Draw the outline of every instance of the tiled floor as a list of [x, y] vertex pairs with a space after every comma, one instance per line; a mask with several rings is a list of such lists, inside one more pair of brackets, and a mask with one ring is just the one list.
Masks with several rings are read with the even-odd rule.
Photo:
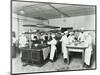
[[[23, 63], [22, 63], [20, 58], [19, 55], [15, 58], [12, 59], [12, 73], [23, 73], [38, 72], [42, 72], [51, 71], [55, 71], [70, 70], [74, 70], [85, 69], [87, 68], [82, 67], [81, 53], [80, 55], [79, 53], [79, 56], [78, 54], [74, 54], [74, 55], [71, 55], [70, 59], [71, 57], [70, 64], [68, 65], [64, 63], [62, 55], [59, 55], [58, 59], [56, 60], [58, 61], [56, 61], [52, 63], [53, 62], [48, 62], [44, 65], [41, 67], [35, 66], [37, 65], [32, 65], [22, 66]], [[95, 68], [95, 63], [93, 60], [93, 63], [91, 67], [92, 69]], [[76, 55], [78, 55], [77, 57]]]

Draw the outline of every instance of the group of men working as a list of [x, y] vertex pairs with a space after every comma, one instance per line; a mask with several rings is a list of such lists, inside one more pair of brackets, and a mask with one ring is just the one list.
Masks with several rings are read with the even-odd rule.
[[[61, 51], [63, 55], [64, 61], [66, 64], [68, 60], [67, 61], [68, 57], [68, 50], [66, 46], [71, 43], [75, 42], [76, 40], [84, 43], [87, 47], [85, 51], [85, 55], [83, 56], [85, 56], [84, 63], [86, 67], [89, 67], [90, 66], [90, 62], [92, 51], [93, 50], [92, 47], [92, 39], [91, 35], [87, 32], [85, 32], [81, 31], [78, 37], [77, 38], [78, 39], [74, 39], [76, 38], [75, 36], [75, 32], [73, 32], [65, 31], [62, 35], [60, 40], [59, 40], [61, 43]], [[57, 45], [56, 47], [58, 40], [56, 39], [56, 35], [52, 33], [50, 36], [51, 36], [51, 40], [48, 40], [47, 43], [49, 45], [51, 45], [50, 58], [49, 56], [50, 61], [54, 61], [54, 59], [55, 53], [57, 49]], [[20, 40], [19, 38], [19, 43], [20, 43], [19, 47], [25, 47], [25, 44], [28, 43], [26, 37], [25, 39], [24, 35], [21, 35]], [[35, 38], [31, 40], [35, 40], [38, 38]]]
[[[90, 67], [90, 63], [92, 51], [93, 50], [92, 47], [92, 38], [90, 34], [91, 33], [81, 31], [77, 39], [77, 41], [84, 43], [85, 47], [86, 46], [88, 47], [86, 48], [84, 58], [85, 56], [84, 61], [84, 66], [86, 67]], [[68, 60], [68, 50], [66, 46], [71, 43], [75, 42], [76, 40], [75, 39], [74, 32], [71, 32], [65, 31], [63, 37], [62, 35], [60, 42], [61, 40], [61, 45], [62, 49], [61, 49], [63, 54], [64, 62], [67, 63], [68, 62], [67, 58]], [[50, 56], [50, 60], [52, 60], [53, 62], [54, 55], [57, 48], [56, 49], [57, 40], [55, 39], [55, 35], [52, 35], [52, 39], [49, 43], [48, 41], [48, 44], [51, 44], [51, 49]]]

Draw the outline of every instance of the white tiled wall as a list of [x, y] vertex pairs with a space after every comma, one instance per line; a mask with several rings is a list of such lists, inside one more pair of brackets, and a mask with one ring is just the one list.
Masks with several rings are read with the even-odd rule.
[[[85, 16], [71, 17], [64, 18], [52, 19], [49, 20], [49, 24], [54, 26], [67, 27], [73, 27], [75, 29], [79, 29], [83, 27], [84, 29], [89, 30], [95, 30], [95, 15], [85, 15]], [[45, 21], [44, 23], [46, 23]]]

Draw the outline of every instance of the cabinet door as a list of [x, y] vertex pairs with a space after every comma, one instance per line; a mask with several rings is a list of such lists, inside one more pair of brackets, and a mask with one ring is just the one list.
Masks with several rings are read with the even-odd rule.
[[40, 61], [40, 57], [41, 59], [40, 54], [42, 52], [39, 51], [32, 51], [32, 60], [35, 61]]
[[22, 53], [22, 58], [25, 59], [31, 59], [31, 51], [27, 50], [23, 50]]
[[32, 62], [33, 62], [41, 66], [44, 64], [43, 55], [42, 49], [41, 51], [32, 51]]

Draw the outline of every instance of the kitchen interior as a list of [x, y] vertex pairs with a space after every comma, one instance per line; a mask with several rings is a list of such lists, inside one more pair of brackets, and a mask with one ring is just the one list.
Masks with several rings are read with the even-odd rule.
[[[96, 23], [96, 9], [95, 5], [84, 5], [66, 4], [42, 2], [38, 2], [20, 1], [12, 1], [12, 27], [11, 25], [12, 31], [12, 48], [11, 52], [12, 60], [12, 72], [13, 74], [22, 73], [28, 73], [47, 72], [52, 72], [77, 70], [84, 70], [89, 68], [87, 68], [83, 67], [83, 63], [82, 58], [83, 57], [81, 52], [77, 52], [73, 51], [68, 54], [69, 58], [69, 64], [64, 63], [64, 60], [61, 45], [60, 38], [61, 40], [62, 35], [64, 35], [64, 31], [72, 32], [72, 30], [77, 38], [82, 29], [84, 32], [88, 32], [91, 34], [93, 41], [93, 51], [91, 61], [91, 66], [89, 69], [95, 69], [96, 67], [96, 33], [95, 35], [96, 31], [95, 25]], [[54, 56], [54, 62], [49, 61], [50, 53], [51, 49], [51, 45], [48, 44], [48, 41], [51, 41], [51, 36], [53, 33], [55, 36], [57, 41], [56, 48], [57, 49]], [[14, 36], [14, 40], [13, 38]]]

